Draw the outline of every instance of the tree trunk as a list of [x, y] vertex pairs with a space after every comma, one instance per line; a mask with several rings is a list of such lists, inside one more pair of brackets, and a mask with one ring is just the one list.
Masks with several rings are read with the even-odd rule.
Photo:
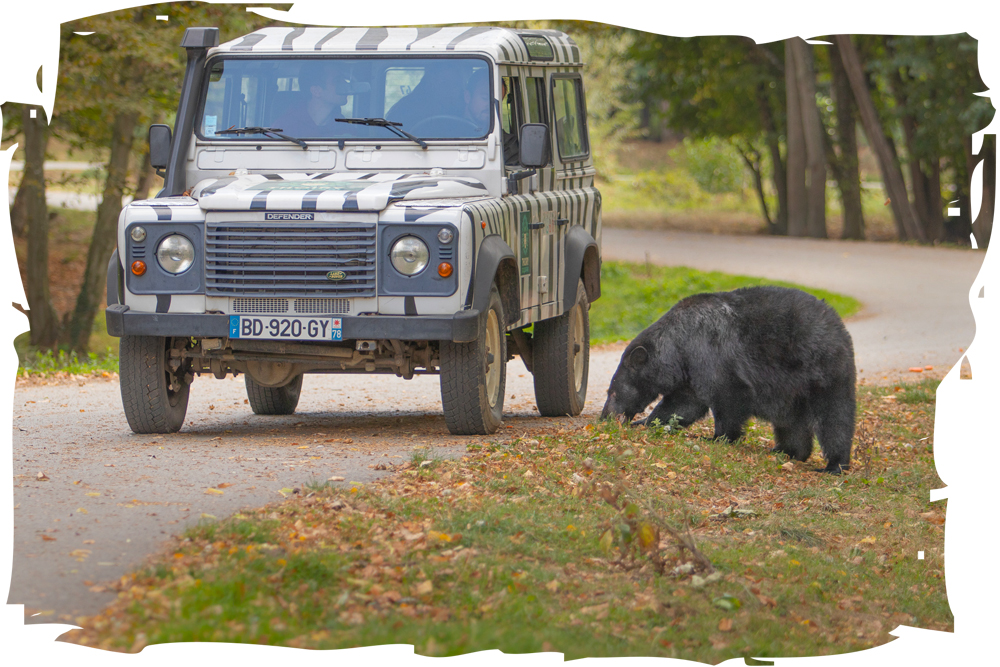
[[979, 155], [983, 163], [983, 182], [981, 206], [979, 214], [973, 224], [973, 230], [979, 249], [988, 247], [991, 236], [994, 213], [996, 186], [996, 135], [986, 134]]
[[127, 174], [129, 158], [138, 114], [134, 111], [122, 111], [115, 116], [112, 129], [111, 148], [103, 197], [97, 211], [97, 217], [90, 246], [83, 280], [69, 326], [69, 344], [74, 351], [86, 354], [92, 327], [97, 310], [102, 301], [102, 292], [105, 285], [107, 263], [116, 243], [116, 231]]
[[800, 38], [794, 38], [790, 40], [795, 53], [795, 69], [800, 106], [803, 132], [806, 148], [808, 189], [807, 198], [806, 235], [816, 238], [826, 238], [826, 163], [824, 149], [824, 130], [816, 103], [815, 73], [811, 48]]
[[[922, 164], [917, 147], [917, 122], [911, 113], [904, 111], [900, 117], [906, 143], [911, 188], [913, 195], [913, 207], [918, 221], [928, 240], [933, 241], [943, 240], [944, 229], [941, 219], [941, 209], [933, 205], [932, 177], [927, 174]], [[893, 91], [897, 107], [904, 110], [908, 109], [907, 76], [895, 69], [892, 76]], [[938, 183], [938, 201], [940, 196]]]
[[22, 179], [16, 193], [14, 201], [10, 207], [10, 215], [12, 235], [17, 238], [22, 238], [27, 230], [27, 223], [26, 200], [27, 194], [30, 188], [24, 188], [25, 180], [25, 176], [28, 171], [28, 166], [26, 163], [22, 173]]
[[[59, 335], [59, 322], [51, 301], [48, 262], [49, 217], [46, 199], [44, 173], [44, 159], [48, 136], [48, 130], [43, 108], [25, 105], [21, 108], [25, 143], [25, 165], [19, 192], [23, 191], [23, 212], [27, 230], [26, 293], [29, 309], [28, 313], [31, 345], [40, 348], [49, 349], [55, 346]], [[30, 112], [34, 108], [37, 117], [31, 119]]]
[[901, 240], [913, 239], [926, 243], [926, 238], [909, 201], [904, 180], [899, 166], [881, 125], [867, 86], [863, 69], [857, 51], [848, 35], [838, 35], [833, 38], [839, 49], [842, 61], [858, 106], [863, 125], [870, 144], [877, 157], [888, 197], [891, 205], [899, 236]]
[[769, 233], [774, 234], [773, 230], [775, 225], [770, 216], [763, 188], [763, 184], [761, 170], [761, 156], [759, 152], [750, 145], [742, 146], [735, 144], [734, 145], [744, 161], [753, 173], [755, 188], [762, 211]]
[[761, 82], [757, 87], [757, 96], [758, 108], [762, 124], [765, 130], [767, 142], [772, 164], [772, 179], [778, 199], [778, 208], [773, 226], [769, 229], [772, 235], [787, 235], [788, 231], [787, 190], [787, 177], [780, 150], [780, 141], [765, 84]]
[[944, 206], [941, 195], [941, 171], [940, 158], [934, 158], [930, 163], [930, 172], [928, 176], [927, 201], [928, 212], [932, 215], [929, 219], [929, 225], [926, 230], [929, 238], [945, 241]]
[[807, 159], [804, 138], [799, 89], [796, 74], [796, 54], [791, 40], [785, 40], [785, 63], [787, 126], [786, 136], [787, 152], [787, 166], [788, 236], [805, 236], [807, 229], [807, 203], [805, 173]]
[[857, 107], [837, 46], [833, 43], [830, 47], [831, 81], [832, 96], [834, 100], [840, 156], [836, 161], [835, 171], [843, 209], [843, 222], [842, 239], [865, 240], [865, 227], [861, 199], [860, 174], [856, 133]]
[[156, 176], [154, 168], [151, 166], [150, 161], [149, 149], [147, 147], [138, 166], [138, 173], [135, 191], [134, 200], [140, 200], [147, 199], [155, 178]]

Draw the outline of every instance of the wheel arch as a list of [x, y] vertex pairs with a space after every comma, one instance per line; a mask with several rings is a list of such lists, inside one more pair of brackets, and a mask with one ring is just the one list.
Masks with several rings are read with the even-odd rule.
[[505, 313], [505, 328], [515, 324], [520, 318], [520, 284], [518, 268], [513, 249], [498, 235], [490, 235], [485, 238], [480, 246], [477, 258], [475, 275], [473, 279], [473, 292], [472, 307], [482, 313], [488, 308], [490, 285], [496, 282]]
[[564, 293], [563, 298], [564, 310], [569, 308], [576, 302], [578, 281], [582, 278], [589, 302], [592, 303], [600, 298], [601, 290], [600, 270], [601, 266], [600, 249], [595, 239], [582, 226], [574, 226], [567, 233], [566, 241]]

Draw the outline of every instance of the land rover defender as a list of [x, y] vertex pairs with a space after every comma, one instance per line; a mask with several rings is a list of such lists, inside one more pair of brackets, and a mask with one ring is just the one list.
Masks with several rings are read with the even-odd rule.
[[305, 373], [439, 374], [446, 426], [455, 434], [492, 434], [502, 421], [507, 361], [517, 354], [533, 374], [537, 407], [543, 416], [580, 414], [586, 397], [589, 361], [589, 307], [600, 295], [601, 196], [595, 188], [579, 48], [562, 32], [485, 27], [409, 28], [280, 28], [266, 28], [221, 45], [217, 28], [188, 28], [182, 42], [188, 57], [175, 126], [153, 125], [149, 132], [151, 163], [164, 178], [164, 189], [153, 199], [129, 202], [120, 215], [117, 248], [108, 265], [108, 332], [120, 338], [120, 381], [125, 417], [135, 433], [170, 433], [182, 428], [193, 377], [244, 374], [249, 404], [256, 414], [294, 413]]

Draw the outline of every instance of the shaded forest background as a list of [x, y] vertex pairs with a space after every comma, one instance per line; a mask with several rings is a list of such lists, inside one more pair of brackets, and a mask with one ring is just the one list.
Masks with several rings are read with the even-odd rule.
[[[678, 38], [585, 22], [549, 21], [505, 24], [513, 27], [554, 28], [570, 32], [583, 51], [591, 141], [608, 223], [668, 226], [682, 220], [691, 228], [710, 229], [736, 212], [741, 220], [753, 220], [751, 232], [813, 238], [882, 239], [925, 244], [945, 244], [989, 246], [995, 197], [996, 141], [990, 134], [975, 153], [971, 135], [989, 124], [994, 112], [979, 76], [976, 41], [967, 35], [921, 36], [837, 35], [757, 44], [747, 37]], [[48, 123], [42, 108], [10, 103], [3, 105], [3, 147], [18, 142], [23, 171], [12, 174], [11, 222], [29, 303], [30, 345], [37, 350], [67, 349], [83, 355], [91, 348], [92, 333], [103, 326], [104, 277], [123, 197], [153, 197], [162, 183], [149, 166], [145, 135], [150, 123], [173, 123], [186, 56], [179, 43], [186, 26], [219, 26], [222, 42], [275, 23], [234, 6], [175, 3], [127, 9], [62, 25], [58, 85], [53, 116]], [[75, 299], [53, 300], [53, 275], [66, 272], [50, 258], [53, 223], [63, 230], [69, 218], [87, 257], [73, 263]], [[100, 196], [96, 212], [61, 212], [46, 204], [46, 191], [89, 189]], [[88, 160], [102, 166], [82, 173], [47, 172], [43, 162], [56, 159]], [[970, 181], [981, 173], [984, 182], [982, 205], [973, 221]], [[881, 234], [872, 231], [879, 220], [887, 224]]]

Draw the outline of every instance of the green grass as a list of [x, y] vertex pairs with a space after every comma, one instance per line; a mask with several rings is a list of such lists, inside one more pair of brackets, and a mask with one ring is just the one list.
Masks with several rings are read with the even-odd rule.
[[727, 291], [742, 287], [761, 285], [777, 285], [799, 288], [829, 303], [841, 317], [846, 318], [859, 311], [862, 304], [854, 298], [818, 289], [809, 288], [784, 282], [715, 272], [703, 272], [685, 267], [662, 267], [609, 261], [602, 264], [602, 297], [592, 305], [590, 316], [591, 344], [600, 344], [630, 339], [657, 320], [678, 301], [693, 294], [704, 292]]
[[116, 350], [108, 346], [103, 353], [89, 352], [84, 359], [75, 353], [62, 350], [53, 351], [49, 350], [37, 351], [24, 347], [18, 347], [16, 338], [15, 346], [18, 350], [19, 358], [18, 376], [25, 376], [34, 375], [45, 376], [60, 373], [79, 375], [106, 372], [118, 372], [118, 355]]
[[[943, 582], [943, 507], [928, 502], [928, 490], [939, 485], [930, 454], [933, 419], [933, 385], [866, 388], [859, 392], [859, 415], [878, 415], [889, 428], [879, 430], [865, 470], [856, 457], [852, 473], [836, 477], [811, 472], [820, 458], [785, 469], [786, 458], [771, 453], [771, 427], [752, 421], [743, 440], [733, 445], [709, 440], [710, 419], [677, 433], [602, 423], [567, 433], [495, 440], [457, 460], [441, 460], [421, 469], [415, 461], [394, 477], [352, 489], [325, 487], [271, 506], [195, 526], [155, 563], [120, 582], [118, 601], [99, 616], [77, 621], [85, 629], [68, 639], [108, 649], [137, 651], [147, 644], [182, 641], [229, 641], [326, 649], [394, 643], [412, 644], [421, 655], [453, 655], [497, 648], [508, 653], [560, 651], [569, 659], [593, 656], [661, 656], [715, 663], [744, 656], [803, 656], [850, 652], [885, 643], [897, 623], [948, 631], [952, 624]], [[663, 527], [689, 525], [695, 544], [720, 577], [704, 585], [674, 569], [689, 561]], [[653, 549], [640, 550], [644, 526], [661, 530]], [[609, 489], [620, 493], [619, 512], [604, 497]], [[749, 513], [720, 517], [732, 505]]]

